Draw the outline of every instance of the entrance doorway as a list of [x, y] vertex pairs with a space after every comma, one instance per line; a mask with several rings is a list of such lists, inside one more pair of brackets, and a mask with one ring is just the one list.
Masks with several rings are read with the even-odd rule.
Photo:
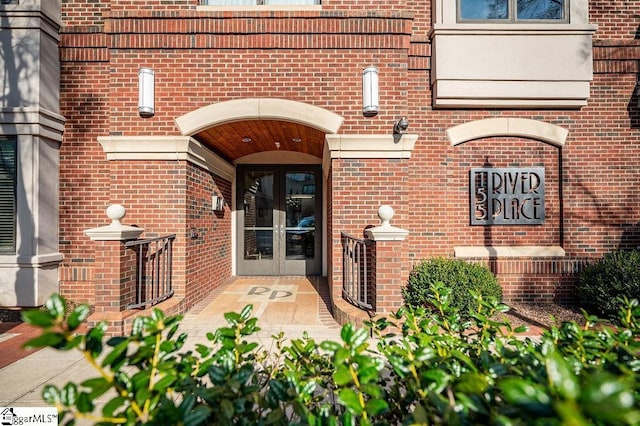
[[262, 166], [238, 166], [237, 175], [237, 189], [238, 233], [237, 238], [239, 275], [320, 275], [322, 263], [321, 229], [322, 205], [321, 170], [320, 166], [302, 165], [284, 165]]

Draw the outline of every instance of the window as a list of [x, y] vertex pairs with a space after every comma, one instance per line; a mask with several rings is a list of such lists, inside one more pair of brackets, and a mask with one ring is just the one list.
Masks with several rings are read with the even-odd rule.
[[253, 6], [268, 5], [266, 6], [274, 5], [278, 6], [283, 5], [320, 5], [320, 0], [201, 0], [201, 5], [222, 6]]
[[567, 22], [567, 10], [568, 0], [458, 0], [458, 21], [489, 21], [510, 22], [533, 21], [537, 20], [542, 21]]
[[0, 253], [15, 252], [15, 233], [16, 201], [16, 141], [15, 137], [8, 137], [0, 136]]
[[592, 37], [597, 27], [589, 22], [589, 0], [431, 0], [433, 7], [433, 30], [430, 35], [432, 44], [431, 75], [433, 106], [439, 108], [579, 108], [587, 104], [590, 93], [590, 83], [593, 78]]

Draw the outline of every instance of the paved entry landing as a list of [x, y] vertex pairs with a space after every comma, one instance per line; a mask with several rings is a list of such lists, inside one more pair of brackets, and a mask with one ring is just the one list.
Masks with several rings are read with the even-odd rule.
[[338, 338], [340, 327], [331, 316], [327, 283], [326, 278], [318, 277], [235, 277], [212, 293], [203, 301], [190, 310], [185, 316], [182, 328], [188, 331], [190, 339], [194, 338], [198, 340], [218, 327], [228, 325], [224, 319], [224, 313], [232, 311], [239, 312], [248, 304], [253, 305], [253, 316], [257, 317], [261, 330], [257, 336], [261, 338], [269, 338], [283, 330], [287, 338], [301, 337], [305, 331], [316, 340]]

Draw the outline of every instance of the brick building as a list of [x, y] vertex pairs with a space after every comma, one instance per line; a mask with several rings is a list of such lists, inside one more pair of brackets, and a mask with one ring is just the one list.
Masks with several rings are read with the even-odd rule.
[[34, 306], [56, 289], [72, 299], [95, 303], [97, 283], [104, 277], [96, 244], [83, 231], [106, 224], [105, 208], [114, 203], [127, 207], [126, 224], [142, 227], [146, 238], [176, 233], [173, 249], [173, 286], [180, 309], [187, 308], [234, 275], [316, 275], [326, 277], [334, 304], [342, 303], [343, 261], [342, 232], [362, 239], [367, 228], [379, 225], [378, 208], [384, 203], [396, 210], [391, 225], [409, 232], [405, 240], [380, 243], [373, 252], [387, 260], [376, 269], [377, 311], [396, 304], [412, 263], [431, 256], [451, 256], [488, 263], [500, 280], [507, 300], [571, 300], [576, 271], [586, 262], [618, 248], [634, 248], [640, 244], [639, 126], [640, 3], [626, 0], [433, 0], [429, 1], [339, 0], [208, 0], [12, 0], [0, 4], [3, 82], [0, 187], [0, 306]]

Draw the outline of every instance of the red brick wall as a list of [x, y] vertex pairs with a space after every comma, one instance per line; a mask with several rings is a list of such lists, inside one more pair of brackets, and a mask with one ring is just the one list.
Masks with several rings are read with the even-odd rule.
[[[410, 160], [334, 160], [328, 183], [328, 270], [334, 297], [340, 294], [341, 274], [340, 231], [362, 236], [365, 227], [379, 224], [376, 212], [380, 204], [391, 204], [397, 212], [392, 224], [409, 230], [408, 255], [411, 262], [435, 255], [451, 256], [456, 245], [522, 245], [564, 245], [567, 259], [501, 259], [493, 263], [509, 298], [572, 298], [572, 273], [585, 261], [619, 247], [634, 247], [640, 243], [640, 174], [640, 114], [634, 89], [640, 57], [636, 17], [640, 14], [639, 2], [590, 0], [591, 21], [599, 26], [594, 38], [594, 78], [588, 105], [578, 110], [432, 110], [429, 78], [431, 46], [428, 36], [431, 17], [429, 2], [414, 1], [392, 2], [347, 0], [323, 2], [323, 12], [232, 13], [196, 11], [196, 1], [66, 1], [63, 5], [64, 22], [61, 43], [62, 75], [62, 113], [67, 119], [61, 155], [61, 249], [66, 256], [61, 272], [63, 292], [91, 300], [87, 289], [92, 279], [92, 246], [81, 230], [106, 224], [104, 210], [110, 202], [122, 202], [129, 211], [124, 223], [137, 223], [151, 233], [177, 233], [178, 290], [191, 303], [217, 284], [216, 278], [230, 274], [230, 207], [221, 215], [206, 210], [212, 190], [219, 191], [230, 201], [231, 184], [186, 163], [140, 162], [107, 163], [96, 137], [112, 135], [178, 135], [174, 118], [215, 102], [252, 97], [286, 98], [325, 108], [345, 118], [340, 134], [389, 134], [397, 118], [407, 116], [411, 132], [420, 135]], [[545, 165], [547, 181], [547, 222], [540, 226], [473, 227], [469, 225], [468, 169], [489, 162], [496, 167]], [[519, 117], [544, 121], [567, 128], [569, 136], [561, 152], [555, 147], [522, 138], [490, 138], [452, 147], [444, 134], [448, 128], [474, 120], [499, 117]], [[381, 113], [372, 119], [361, 115], [360, 73], [364, 66], [379, 66]], [[156, 116], [143, 121], [137, 114], [137, 70], [146, 65], [156, 71]], [[201, 235], [197, 241], [187, 238], [192, 226]], [[185, 205], [180, 212], [176, 199]], [[562, 184], [557, 170], [562, 166]]]
[[[105, 211], [109, 204], [109, 167], [102, 149], [97, 141], [97, 137], [108, 134], [109, 104], [108, 94], [109, 80], [108, 63], [97, 61], [83, 62], [67, 57], [62, 63], [61, 78], [61, 113], [66, 119], [63, 141], [60, 148], [59, 243], [60, 250], [64, 255], [64, 260], [60, 268], [60, 290], [63, 295], [79, 302], [94, 303], [94, 244], [82, 233], [86, 229], [108, 224]], [[80, 55], [89, 59], [89, 55]], [[61, 56], [65, 58], [63, 50]]]
[[[332, 256], [331, 282], [333, 296], [341, 294], [342, 278], [342, 257], [341, 232], [345, 232], [356, 238], [365, 238], [365, 228], [381, 225], [377, 212], [381, 204], [389, 204], [395, 209], [395, 216], [391, 223], [394, 226], [406, 228], [411, 220], [411, 214], [405, 207], [410, 189], [407, 178], [410, 161], [404, 159], [341, 159], [332, 161], [331, 185], [332, 190], [330, 226], [332, 238], [330, 249]], [[380, 279], [395, 284], [407, 281], [400, 266], [392, 264], [380, 269]], [[391, 293], [384, 295], [390, 297]]]
[[[232, 253], [231, 248], [231, 183], [209, 173], [197, 166], [189, 165], [187, 172], [186, 209], [186, 235], [194, 228], [199, 238], [195, 239], [187, 238], [186, 242], [187, 246], [185, 259], [186, 265], [186, 304], [190, 306], [202, 299], [213, 289], [220, 285], [231, 276]], [[212, 195], [215, 193], [223, 197], [226, 202], [223, 211], [211, 211]]]
[[[449, 220], [445, 237], [450, 244], [469, 246], [492, 246], [497, 245], [512, 246], [526, 246], [537, 245], [544, 246], [561, 245], [560, 219], [559, 151], [556, 147], [537, 141], [509, 138], [489, 138], [481, 140], [471, 141], [449, 149], [446, 171], [447, 186], [450, 190], [445, 201], [429, 197], [424, 201], [435, 205], [433, 211]], [[484, 226], [470, 226], [470, 220], [469, 169], [481, 167], [494, 167], [498, 168], [517, 167], [526, 168], [542, 166], [545, 170], [545, 183], [544, 187], [546, 219], [544, 224], [521, 226], [506, 225]]]

